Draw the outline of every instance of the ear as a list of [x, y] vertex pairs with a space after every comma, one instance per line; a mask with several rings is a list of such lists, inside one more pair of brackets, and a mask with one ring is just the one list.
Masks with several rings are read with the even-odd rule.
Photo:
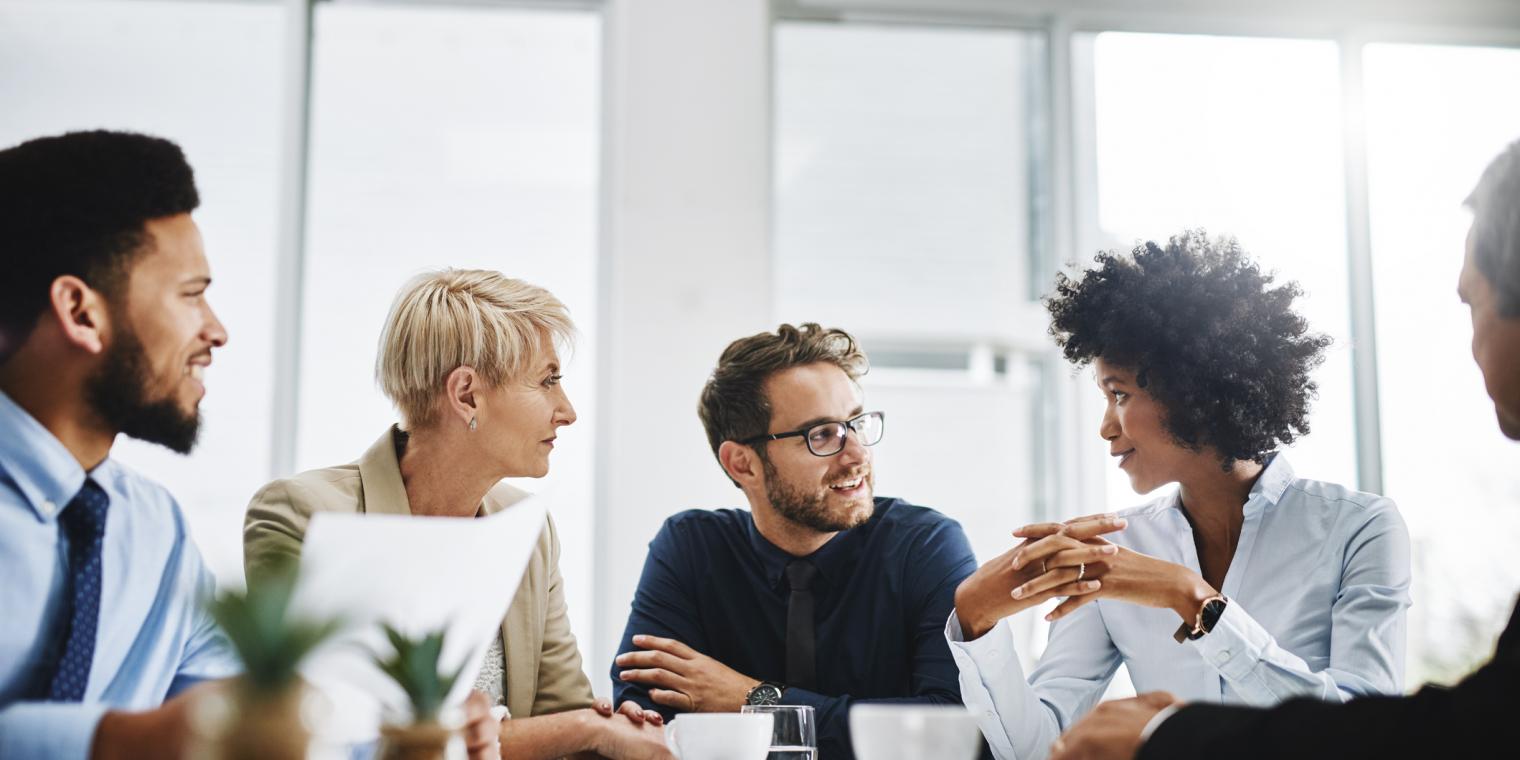
[[477, 394], [481, 391], [482, 380], [479, 374], [469, 365], [461, 365], [450, 372], [445, 378], [445, 402], [444, 407], [445, 415], [456, 417], [465, 425], [477, 415]]
[[719, 461], [728, 476], [738, 484], [741, 489], [762, 485], [764, 477], [763, 464], [754, 450], [749, 446], [732, 441], [724, 441], [720, 446], [718, 452]]
[[43, 318], [55, 320], [66, 341], [92, 354], [97, 354], [104, 350], [104, 343], [109, 330], [108, 308], [103, 296], [78, 277], [71, 275], [63, 275], [54, 279], [49, 290], [49, 309]]

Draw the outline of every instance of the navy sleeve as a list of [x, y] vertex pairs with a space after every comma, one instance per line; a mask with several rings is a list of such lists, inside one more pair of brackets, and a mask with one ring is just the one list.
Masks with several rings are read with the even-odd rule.
[[849, 709], [854, 702], [913, 704], [961, 704], [958, 673], [943, 632], [954, 603], [954, 593], [959, 583], [976, 569], [976, 560], [962, 529], [955, 521], [943, 517], [927, 530], [914, 531], [909, 541], [899, 548], [902, 553], [903, 590], [909, 601], [913, 639], [911, 674], [912, 696], [899, 698], [856, 700], [849, 695], [829, 696], [789, 687], [782, 701], [787, 704], [810, 705], [815, 709], [820, 757], [852, 757], [848, 722]]
[[[632, 642], [633, 635], [644, 634], [676, 639], [699, 651], [709, 651], [708, 643], [703, 635], [695, 599], [691, 591], [689, 567], [679, 562], [679, 557], [691, 555], [680, 550], [679, 530], [673, 518], [666, 522], [650, 544], [645, 564], [633, 600], [630, 613], [617, 653], [639, 651]], [[668, 721], [677, 713], [674, 709], [656, 704], [650, 699], [648, 686], [622, 681], [619, 676], [622, 670], [614, 661], [611, 672], [615, 707], [630, 699], [650, 710], [657, 710]]]

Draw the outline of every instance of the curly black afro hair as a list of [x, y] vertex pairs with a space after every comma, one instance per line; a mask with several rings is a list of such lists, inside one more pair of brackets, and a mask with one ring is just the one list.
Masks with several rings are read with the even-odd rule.
[[1314, 332], [1291, 305], [1303, 293], [1295, 282], [1275, 285], [1272, 273], [1263, 273], [1232, 238], [1209, 239], [1202, 230], [1192, 230], [1171, 238], [1165, 247], [1146, 241], [1130, 253], [1104, 252], [1095, 257], [1096, 265], [1076, 278], [1058, 274], [1055, 292], [1044, 301], [1053, 319], [1050, 331], [1067, 359], [1080, 367], [1097, 358], [1135, 372], [1139, 383], [1165, 410], [1164, 427], [1179, 444], [1193, 451], [1213, 449], [1227, 469], [1233, 461], [1263, 462], [1274, 450], [1309, 432], [1308, 411], [1317, 389], [1309, 374], [1321, 363], [1330, 338]]

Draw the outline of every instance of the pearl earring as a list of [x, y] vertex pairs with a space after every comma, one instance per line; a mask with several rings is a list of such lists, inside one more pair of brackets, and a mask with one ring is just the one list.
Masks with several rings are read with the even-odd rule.
[[477, 421], [475, 417], [473, 417], [469, 420], [468, 427], [471, 432], [476, 431], [477, 427]]

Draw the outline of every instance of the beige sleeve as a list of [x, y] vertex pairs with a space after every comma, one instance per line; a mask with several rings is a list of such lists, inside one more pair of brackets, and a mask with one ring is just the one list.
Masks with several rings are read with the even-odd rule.
[[289, 480], [276, 480], [261, 488], [251, 500], [245, 516], [243, 536], [245, 574], [250, 586], [287, 561], [299, 558], [302, 543], [311, 515], [309, 500], [294, 498], [292, 492], [296, 484]]
[[576, 639], [570, 627], [561, 574], [559, 569], [560, 547], [552, 517], [547, 522], [541, 541], [548, 542], [548, 587], [546, 603], [544, 632], [539, 671], [538, 686], [532, 713], [538, 715], [561, 712], [592, 706], [593, 696], [591, 685], [583, 669]]

